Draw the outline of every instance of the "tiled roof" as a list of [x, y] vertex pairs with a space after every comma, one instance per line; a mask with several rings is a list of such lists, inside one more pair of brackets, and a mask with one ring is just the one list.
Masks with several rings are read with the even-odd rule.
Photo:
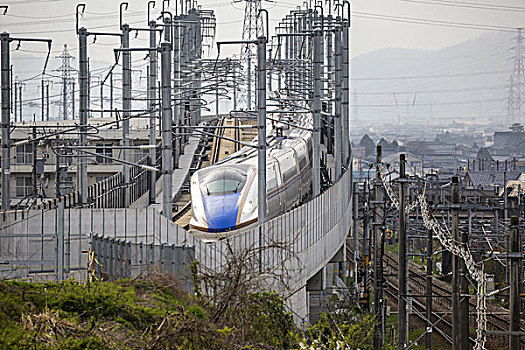
[[[468, 171], [466, 175], [471, 180], [473, 187], [477, 188], [481, 185], [483, 187], [491, 186], [496, 185], [502, 187], [504, 183], [504, 172], [502, 171], [497, 172], [485, 171]], [[520, 176], [521, 172], [515, 171], [507, 171], [506, 178], [507, 181], [512, 180], [516, 180]]]

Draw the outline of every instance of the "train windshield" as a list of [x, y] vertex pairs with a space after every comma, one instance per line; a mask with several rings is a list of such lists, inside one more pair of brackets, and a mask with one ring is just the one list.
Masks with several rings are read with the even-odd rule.
[[206, 176], [201, 186], [203, 193], [208, 196], [216, 196], [220, 195], [237, 193], [241, 191], [245, 184], [247, 176], [237, 169], [227, 168], [218, 169]]

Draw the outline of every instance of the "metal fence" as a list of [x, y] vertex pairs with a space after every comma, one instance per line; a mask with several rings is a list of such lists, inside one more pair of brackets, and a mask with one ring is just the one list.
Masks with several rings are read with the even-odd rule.
[[[186, 231], [175, 225], [168, 232], [168, 227], [162, 216], [152, 209], [64, 209], [64, 203], [58, 203], [58, 209], [7, 212], [0, 216], [0, 278], [59, 280], [72, 277], [81, 280], [85, 280], [88, 261], [88, 254], [91, 248], [91, 239], [96, 235], [132, 243], [132, 244], [155, 245], [163, 244], [168, 245], [166, 238]], [[141, 259], [141, 254], [132, 254], [130, 264], [134, 266], [144, 265], [143, 270], [152, 264], [150, 259]], [[170, 242], [170, 246], [176, 243]], [[145, 252], [142, 256], [148, 256]]]
[[135, 278], [140, 275], [154, 271], [169, 273], [176, 275], [180, 279], [185, 290], [190, 291], [192, 286], [191, 277], [190, 266], [195, 259], [195, 247], [169, 245], [165, 244], [149, 244], [139, 243], [101, 236], [94, 234], [91, 240], [91, 248], [95, 255], [96, 260], [93, 264], [97, 277], [107, 280], [112, 280], [126, 278]]

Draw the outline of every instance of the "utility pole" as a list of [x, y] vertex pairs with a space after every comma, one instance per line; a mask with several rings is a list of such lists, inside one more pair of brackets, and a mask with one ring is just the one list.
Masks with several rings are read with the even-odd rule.
[[125, 163], [129, 161], [129, 120], [131, 112], [131, 90], [132, 86], [131, 75], [131, 53], [125, 49], [129, 49], [129, 37], [130, 29], [128, 24], [122, 24], [121, 29], [122, 30], [121, 43], [124, 50], [122, 54], [123, 59], [122, 68], [122, 99], [123, 119], [122, 123], [123, 127], [123, 137], [122, 144], [124, 148], [122, 153], [124, 162], [122, 170], [123, 174], [124, 189], [122, 193], [122, 207], [128, 207], [128, 190], [127, 186], [129, 183], [129, 165]]
[[511, 262], [510, 281], [510, 298], [509, 302], [510, 326], [509, 330], [511, 333], [509, 340], [509, 350], [516, 350], [520, 349], [520, 336], [516, 334], [520, 331], [520, 307], [519, 294], [520, 296], [519, 286], [521, 282], [520, 278], [521, 250], [519, 230], [519, 220], [518, 216], [511, 216], [511, 231], [510, 236], [511, 245], [510, 258]]
[[427, 327], [425, 335], [425, 350], [432, 350], [432, 334], [433, 330], [432, 319], [432, 281], [433, 263], [432, 259], [433, 251], [433, 233], [431, 229], [427, 229], [427, 250], [426, 281], [426, 309]]
[[504, 197], [504, 220], [507, 221], [508, 217], [508, 200], [506, 184], [507, 184], [507, 161], [505, 161], [505, 170], [503, 174], [503, 185], [504, 189], [503, 193]]
[[251, 56], [248, 56], [247, 61], [247, 91], [247, 110], [251, 111], [252, 110], [251, 101], [251, 88], [252, 90], [251, 83], [252, 85], [251, 76]]
[[320, 139], [321, 137], [320, 132], [321, 110], [322, 107], [321, 102], [321, 93], [322, 85], [321, 78], [322, 62], [321, 49], [323, 44], [322, 41], [322, 31], [316, 28], [313, 33], [313, 52], [314, 63], [313, 70], [314, 80], [313, 117], [313, 144], [312, 175], [313, 197], [317, 197], [320, 193], [321, 184], [320, 175]]
[[219, 72], [218, 68], [219, 69], [218, 65], [216, 65], [215, 74], [215, 117], [217, 121], [219, 118], [219, 78], [218, 80]]
[[[150, 112], [150, 120], [149, 141], [150, 145], [156, 145], [156, 118], [157, 114], [155, 111], [155, 102], [157, 78], [157, 51], [152, 49], [149, 53], [149, 64], [148, 87], [147, 85], [148, 93], [148, 108]], [[155, 174], [151, 174], [149, 188], [150, 188], [149, 195], [149, 200], [150, 204], [155, 203], [156, 195], [155, 184], [156, 186], [156, 178]], [[152, 48], [156, 47], [156, 21], [149, 21], [150, 33], [150, 47]], [[156, 158], [156, 149], [149, 149], [150, 166], [155, 166]]]
[[174, 68], [173, 94], [174, 98], [173, 105], [173, 121], [176, 127], [174, 132], [178, 134], [175, 138], [175, 144], [173, 156], [174, 168], [179, 168], [179, 161], [183, 145], [183, 138], [180, 134], [182, 133], [181, 127], [182, 123], [183, 109], [181, 109], [182, 100], [181, 77], [181, 59], [180, 26], [178, 22], [178, 17], [175, 16], [173, 26], [173, 57], [174, 61], [173, 70]]
[[[461, 345], [460, 314], [459, 306], [460, 294], [460, 270], [459, 261], [460, 257], [456, 255], [452, 255], [452, 329], [453, 349], [460, 349]], [[451, 233], [453, 242], [459, 242], [459, 192], [458, 177], [452, 177], [451, 198]]]
[[[460, 328], [460, 332], [461, 350], [469, 350], [469, 343], [470, 339], [469, 334], [469, 283], [467, 278], [468, 272], [465, 261], [460, 257], [458, 257], [459, 262], [460, 274], [460, 292], [459, 307], [460, 315], [459, 313]], [[461, 245], [464, 249], [468, 250], [469, 232], [464, 230], [461, 233]], [[460, 199], [459, 192], [459, 184], [458, 187], [458, 199]], [[458, 220], [459, 223], [459, 217]]]
[[[16, 113], [16, 108], [17, 107], [13, 108], [13, 102], [14, 100], [13, 95], [13, 91], [15, 90], [13, 86], [14, 82], [13, 73], [13, 66], [11, 63], [10, 68], [10, 82], [9, 80], [10, 88], [10, 105], [9, 103], [10, 113], [11, 113]], [[16, 118], [14, 121], [16, 122]], [[14, 112], [13, 111], [14, 109]]]
[[172, 176], [173, 172], [172, 153], [172, 117], [171, 78], [171, 60], [172, 46], [168, 41], [161, 43], [161, 73], [162, 95], [162, 154], [163, 194], [163, 215], [172, 221]]
[[[7, 32], [0, 34], [1, 75], [0, 77], [1, 91], [1, 131], [2, 137], [1, 141], [2, 155], [2, 192], [1, 196], [2, 200], [1, 210], [10, 210], [10, 133], [10, 128], [11, 124], [10, 119], [10, 66], [10, 42], [14, 40], [20, 42], [24, 41], [37, 42], [45, 42], [48, 46], [48, 53], [43, 71], [44, 75], [47, 66], [47, 62], [50, 54], [52, 41], [45, 39], [23, 38], [11, 38]], [[22, 105], [22, 100], [20, 96], [20, 109]], [[20, 94], [22, 87], [20, 85]]]
[[[72, 120], [75, 120], [76, 115], [75, 114], [76, 109], [75, 102], [75, 81], [71, 81], [70, 85], [71, 87], [71, 116]], [[89, 104], [88, 107], [89, 109]]]
[[13, 107], [14, 113], [14, 122], [16, 123], [18, 120], [18, 104], [17, 106], [18, 100], [18, 90], [17, 85], [18, 87], [18, 82], [16, 81], [14, 81], [13, 86], [13, 90], [15, 90], [10, 92], [14, 95], [14, 109]]
[[[193, 88], [194, 88], [192, 96], [192, 110], [194, 114], [195, 118], [194, 117], [195, 122], [194, 125], [198, 125], [202, 120], [201, 109], [197, 101], [200, 99], [202, 86], [201, 81], [201, 72], [197, 69], [195, 78], [192, 83]], [[200, 19], [192, 24], [195, 34], [191, 36], [194, 38], [193, 43], [194, 43], [192, 51], [193, 55], [193, 61], [202, 60], [202, 47], [203, 37], [202, 35], [203, 23]], [[194, 8], [191, 12], [194, 19], [197, 13]]]
[[100, 81], [100, 106], [101, 112], [100, 117], [103, 118], [104, 116], [104, 82], [101, 76]]
[[334, 30], [335, 61], [334, 70], [335, 68], [335, 104], [334, 127], [335, 141], [333, 154], [335, 159], [335, 181], [338, 181], [342, 173], [342, 96], [341, 86], [342, 80], [341, 72], [342, 66], [341, 56], [342, 46], [341, 40], [342, 28], [338, 23]]
[[363, 260], [364, 274], [363, 278], [364, 282], [364, 287], [363, 296], [365, 299], [365, 310], [369, 312], [369, 298], [368, 275], [368, 268], [370, 257], [369, 243], [370, 239], [369, 222], [370, 218], [369, 207], [370, 202], [369, 193], [369, 184], [367, 179], [364, 184], [364, 200], [363, 204], [364, 208], [363, 213]]
[[[38, 194], [37, 179], [36, 166], [37, 168], [37, 150], [38, 142], [33, 142], [31, 143], [32, 147], [32, 168], [33, 166], [32, 173], [32, 196], [33, 198], [37, 198]], [[32, 135], [33, 139], [36, 139], [37, 135], [36, 134], [36, 128], [34, 125], [32, 128]]]
[[266, 221], [266, 141], [266, 37], [262, 36], [257, 37], [258, 81], [258, 87], [257, 85], [258, 95], [257, 103], [258, 111], [258, 223], [261, 224]]
[[1, 113], [1, 128], [2, 166], [2, 204], [1, 209], [5, 211], [10, 209], [10, 124], [10, 84], [10, 57], [9, 46], [11, 40], [10, 35], [6, 32], [0, 34], [1, 56]]
[[42, 79], [41, 82], [41, 121], [44, 121], [45, 119], [45, 94], [44, 79]]
[[19, 110], [20, 122], [24, 121], [23, 120], [23, 116], [22, 112], [23, 108], [23, 100], [22, 95], [23, 87], [23, 83], [20, 83], [18, 88], [19, 90]]
[[66, 79], [63, 79], [62, 96], [62, 106], [63, 116], [63, 120], [67, 120], [67, 85], [68, 83]]
[[49, 121], [50, 114], [49, 113], [50, 102], [49, 97], [49, 81], [46, 85], [46, 120]]
[[[374, 203], [374, 242], [375, 240], [374, 249], [374, 311], [373, 313], [375, 318], [374, 329], [374, 349], [379, 350], [383, 348], [383, 339], [384, 335], [383, 330], [383, 279], [382, 244], [382, 237], [383, 233], [379, 226], [382, 228], [383, 213], [382, 212], [382, 185], [380, 177], [380, 166], [382, 159], [382, 149], [380, 145], [378, 145], [376, 151], [376, 173], [374, 185], [375, 198]], [[337, 53], [336, 55], [336, 63], [337, 61]]]
[[114, 115], [113, 106], [113, 73], [111, 70], [110, 75], [110, 79], [109, 77], [110, 83], [110, 107], [111, 113], [110, 115], [112, 119]]
[[359, 296], [359, 287], [357, 279], [358, 273], [359, 246], [359, 225], [358, 221], [359, 211], [359, 182], [353, 182], [353, 221], [354, 243], [354, 291], [357, 301]]
[[[267, 73], [267, 79], [268, 87], [268, 91], [272, 91], [272, 71], [270, 68]], [[270, 49], [269, 47], [268, 52], [270, 60], [272, 59], [272, 48], [270, 45]]]
[[237, 69], [237, 65], [234, 64], [233, 67], [233, 82], [232, 80], [233, 86], [233, 110], [237, 110], [237, 73], [236, 75]]
[[407, 345], [408, 335], [407, 299], [408, 285], [407, 276], [408, 272], [407, 263], [406, 238], [405, 203], [406, 189], [405, 154], [400, 154], [399, 183], [399, 226], [398, 230], [399, 240], [398, 259], [399, 265], [398, 278], [399, 284], [398, 293], [398, 349], [401, 350], [405, 349]]
[[[278, 73], [280, 74], [277, 74], [277, 78], [278, 90], [279, 92], [281, 90], [282, 86], [281, 78], [282, 74]], [[281, 52], [282, 48], [281, 45], [278, 45], [278, 49], [277, 56], [278, 54], [277, 60], [278, 58], [278, 62], [282, 62], [282, 58], [281, 57], [282, 53]]]
[[[333, 141], [334, 131], [333, 129], [334, 125], [333, 115], [332, 94], [329, 89], [327, 89], [328, 93], [327, 111], [328, 115], [326, 118], [327, 122], [326, 134], [327, 140], [326, 146], [328, 153], [333, 155], [334, 153]], [[328, 30], [326, 33], [326, 48], [327, 58], [326, 62], [327, 78], [327, 86], [328, 88], [333, 80], [333, 39], [332, 30]], [[327, 24], [329, 28], [332, 26], [332, 17], [330, 14], [326, 19]]]
[[[88, 84], [87, 80], [88, 76], [88, 70], [87, 63], [88, 65], [87, 50], [87, 38], [88, 34], [86, 28], [83, 27], [78, 30], [79, 44], [79, 89], [80, 87], [79, 96], [79, 111], [80, 133], [80, 146], [86, 146], [87, 140], [86, 131], [88, 115]], [[85, 161], [81, 156], [78, 160], [78, 188], [80, 195], [80, 203], [85, 204], [87, 203], [87, 170]]]
[[[61, 180], [61, 174], [60, 165], [61, 159], [60, 155], [61, 153], [61, 149], [59, 148], [56, 151], [55, 173], [55, 197], [58, 198], [61, 196], [60, 186]], [[56, 134], [56, 142], [55, 140], [56, 148], [60, 146], [60, 136]]]
[[346, 19], [343, 19], [342, 36], [342, 108], [342, 128], [343, 164], [345, 168], [349, 169], [350, 152], [349, 137], [349, 34], [350, 18]]

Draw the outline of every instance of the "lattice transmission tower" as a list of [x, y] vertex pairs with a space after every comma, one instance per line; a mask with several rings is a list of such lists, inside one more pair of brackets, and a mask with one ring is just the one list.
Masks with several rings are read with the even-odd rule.
[[525, 115], [525, 71], [523, 61], [523, 52], [525, 48], [523, 40], [522, 28], [517, 28], [518, 33], [515, 40], [514, 55], [513, 59], [514, 63], [513, 70], [507, 86], [507, 112], [506, 127], [508, 127], [515, 123], [525, 123], [524, 113]]
[[[249, 109], [252, 109], [252, 105], [254, 100], [254, 88], [250, 86], [254, 80], [254, 76], [256, 57], [256, 46], [251, 44], [245, 44], [241, 46], [240, 60], [243, 71], [241, 75], [244, 80], [244, 84], [239, 85], [244, 88], [242, 88], [239, 94], [239, 103]], [[244, 17], [242, 40], [245, 41], [251, 41], [256, 40], [259, 35], [264, 35], [262, 20], [262, 18], [258, 15], [261, 8], [261, 0], [237, 0], [233, 3], [242, 2], [246, 2]]]
[[77, 71], [71, 66], [71, 62], [74, 58], [68, 51], [67, 45], [64, 45], [63, 53], [55, 58], [60, 58], [62, 62], [61, 66], [56, 69], [56, 71], [61, 72], [61, 100], [59, 104], [59, 114], [63, 120], [74, 119], [74, 88], [71, 86], [75, 83], [71, 74]]

